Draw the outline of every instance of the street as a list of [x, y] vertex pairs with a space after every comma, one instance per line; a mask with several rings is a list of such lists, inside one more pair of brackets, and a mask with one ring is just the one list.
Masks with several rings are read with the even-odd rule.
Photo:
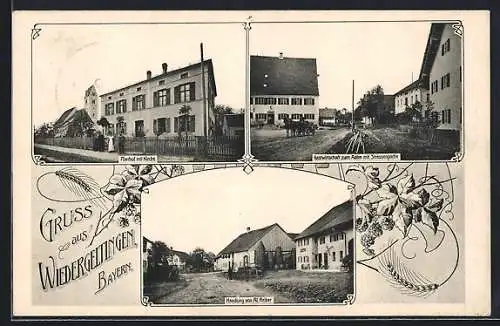
[[186, 274], [182, 275], [188, 283], [187, 287], [181, 289], [166, 296], [160, 297], [154, 303], [175, 304], [195, 304], [199, 303], [210, 304], [224, 304], [224, 297], [250, 296], [255, 297], [274, 297], [274, 302], [286, 303], [293, 302], [289, 299], [275, 294], [269, 290], [256, 288], [251, 281], [229, 280], [221, 276], [220, 273], [194, 273], [192, 274]]
[[251, 137], [252, 154], [260, 160], [269, 161], [312, 161], [312, 154], [317, 154], [328, 153], [334, 144], [342, 140], [351, 130], [347, 128], [341, 128], [333, 130], [316, 130], [315, 135], [296, 137], [286, 137], [286, 132], [283, 128], [278, 130], [272, 129], [256, 129], [252, 128], [251, 133]]

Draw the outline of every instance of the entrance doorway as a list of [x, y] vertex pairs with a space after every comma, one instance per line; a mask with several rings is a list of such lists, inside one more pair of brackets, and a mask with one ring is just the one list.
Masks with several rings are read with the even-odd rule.
[[328, 267], [328, 253], [325, 252], [323, 255], [324, 257], [324, 266], [326, 270]]
[[268, 113], [267, 116], [267, 124], [274, 124], [275, 120], [274, 113]]

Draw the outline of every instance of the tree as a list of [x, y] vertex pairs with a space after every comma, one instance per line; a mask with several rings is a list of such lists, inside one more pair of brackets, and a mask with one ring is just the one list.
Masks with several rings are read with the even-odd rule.
[[190, 253], [190, 263], [193, 267], [195, 271], [199, 271], [203, 272], [210, 271], [212, 268], [216, 257], [214, 253], [210, 252], [206, 252], [203, 248], [197, 247]]
[[358, 106], [355, 112], [355, 119], [360, 120], [364, 117], [369, 117], [372, 121], [376, 121], [380, 119], [379, 114], [380, 109], [384, 106], [384, 91], [381, 85], [377, 85], [371, 89], [364, 94], [362, 98], [358, 102]]
[[216, 133], [217, 135], [221, 135], [223, 126], [224, 116], [226, 114], [230, 114], [234, 113], [234, 111], [232, 107], [225, 105], [216, 105], [213, 111], [214, 111], [215, 123]]
[[170, 250], [166, 244], [164, 242], [160, 241], [155, 241], [152, 246], [152, 259], [154, 263], [155, 264], [166, 261], [166, 257], [170, 254]]
[[35, 129], [35, 136], [42, 137], [54, 137], [54, 132], [53, 123], [44, 123]]
[[[184, 121], [183, 126], [184, 124], [184, 129], [186, 137], [186, 139], [188, 138], [189, 126], [189, 120], [190, 114], [192, 109], [190, 105], [184, 104], [179, 110], [179, 115], [181, 119], [178, 119]], [[179, 124], [179, 133], [181, 130], [180, 126], [181, 124], [180, 122]]]
[[91, 136], [94, 132], [94, 124], [92, 120], [88, 114], [85, 110], [80, 110], [75, 113], [73, 120], [70, 123], [68, 127], [67, 134], [66, 136], [73, 137], [83, 137], [84, 135]]

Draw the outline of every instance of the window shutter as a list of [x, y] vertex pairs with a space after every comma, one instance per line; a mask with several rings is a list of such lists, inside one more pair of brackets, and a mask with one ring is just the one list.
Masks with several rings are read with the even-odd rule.
[[190, 101], [194, 101], [196, 99], [195, 90], [195, 82], [191, 82], [190, 84], [189, 82], [190, 96]]
[[157, 134], [158, 130], [158, 121], [159, 120], [155, 119], [153, 121], [153, 131], [155, 135]]
[[179, 86], [178, 86], [174, 88], [174, 103], [179, 103], [180, 101], [180, 90]]
[[166, 133], [170, 133], [171, 131], [171, 123], [170, 118], [167, 118], [166, 121]]
[[178, 132], [178, 127], [179, 119], [178, 117], [174, 117], [174, 132]]
[[195, 117], [196, 116], [193, 115], [189, 116], [189, 132], [195, 132]]
[[153, 106], [159, 106], [159, 92], [157, 91], [158, 92], [154, 92], [153, 95]]
[[171, 103], [170, 96], [170, 88], [169, 88], [167, 89], [166, 90], [166, 105], [170, 105], [171, 104], [170, 101]]

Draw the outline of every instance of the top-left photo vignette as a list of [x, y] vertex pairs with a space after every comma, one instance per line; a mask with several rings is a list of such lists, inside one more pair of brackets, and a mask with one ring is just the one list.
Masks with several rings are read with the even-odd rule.
[[100, 23], [36, 24], [31, 31], [31, 107], [33, 158], [37, 164], [94, 163], [137, 164], [142, 163], [235, 162], [242, 158], [245, 152], [244, 106], [245, 102], [245, 34], [241, 22], [177, 23]]

